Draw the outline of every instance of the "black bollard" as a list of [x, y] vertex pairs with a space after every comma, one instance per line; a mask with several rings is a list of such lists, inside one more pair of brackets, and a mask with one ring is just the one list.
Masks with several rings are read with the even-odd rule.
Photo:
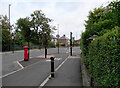
[[47, 47], [45, 45], [45, 58], [47, 58]]
[[70, 32], [70, 54], [72, 57], [72, 32]]
[[93, 77], [91, 75], [90, 80], [90, 86], [93, 87], [94, 86], [93, 83]]
[[45, 58], [47, 58], [47, 50], [48, 42], [47, 37], [47, 33], [45, 33]]
[[51, 59], [51, 78], [54, 78], [54, 57], [49, 58]]

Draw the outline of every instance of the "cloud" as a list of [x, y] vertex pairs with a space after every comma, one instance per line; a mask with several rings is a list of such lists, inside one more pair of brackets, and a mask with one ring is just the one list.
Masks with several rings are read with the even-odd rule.
[[[30, 16], [31, 13], [36, 10], [42, 10], [45, 15], [50, 18], [54, 20], [51, 24], [54, 26], [58, 26], [56, 25], [59, 24], [60, 35], [67, 34], [65, 35], [69, 37], [70, 32], [73, 32], [73, 34], [75, 37], [77, 33], [79, 35], [81, 32], [85, 30], [84, 23], [86, 22], [83, 20], [87, 20], [88, 13], [89, 11], [99, 7], [103, 4], [106, 5], [108, 1], [113, 1], [111, 0], [89, 0], [91, 1], [85, 0], [1, 0], [0, 7], [1, 5], [0, 12], [1, 14], [6, 15], [4, 14], [8, 15], [8, 5], [11, 4], [11, 22], [12, 24], [16, 23], [16, 22], [20, 17], [23, 18], [27, 16]], [[57, 30], [56, 33], [54, 35], [58, 34], [57, 33]], [[78, 35], [78, 38], [77, 39], [80, 37]]]
[[69, 38], [69, 34], [71, 34], [68, 32], [73, 32], [73, 34], [76, 38], [76, 34], [78, 34], [77, 39], [81, 36], [78, 36], [82, 33], [81, 32], [85, 31], [85, 25], [84, 27], [85, 21], [86, 19], [87, 21], [87, 18], [89, 11], [99, 7], [103, 4], [107, 2], [108, 1], [104, 2], [106, 1], [91, 0], [90, 2], [87, 0], [83, 0], [85, 1], [75, 2], [59, 2], [55, 5], [58, 5], [56, 6], [57, 10], [59, 10], [58, 14], [59, 12], [59, 14], [56, 18], [54, 22], [55, 22], [55, 23], [60, 25], [59, 29], [60, 31], [60, 35], [66, 34]]

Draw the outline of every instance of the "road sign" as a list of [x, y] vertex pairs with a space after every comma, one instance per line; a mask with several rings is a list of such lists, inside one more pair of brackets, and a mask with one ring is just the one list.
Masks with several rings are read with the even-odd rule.
[[14, 36], [12, 36], [11, 39], [14, 40]]
[[61, 36], [58, 34], [55, 36], [58, 38]]

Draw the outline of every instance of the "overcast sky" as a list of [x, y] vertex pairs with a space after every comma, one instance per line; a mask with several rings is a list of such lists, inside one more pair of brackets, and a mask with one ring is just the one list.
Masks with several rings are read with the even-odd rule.
[[[8, 7], [10, 3], [11, 5], [11, 20], [11, 24], [15, 24], [19, 18], [24, 18], [28, 16], [36, 10], [42, 10], [45, 15], [49, 18], [53, 19], [53, 22], [50, 24], [53, 26], [57, 26], [59, 23], [59, 31], [61, 37], [64, 33], [69, 39], [70, 32], [73, 32], [73, 37], [74, 35], [75, 39], [79, 39], [80, 37], [80, 33], [84, 31], [85, 29], [84, 24], [85, 22], [83, 21], [88, 19], [87, 18], [89, 11], [99, 7], [102, 5], [105, 6], [109, 3], [107, 2], [114, 1], [112, 0], [0, 0], [0, 14], [9, 16], [8, 15]], [[57, 33], [57, 31], [56, 31], [54, 35], [58, 34]]]

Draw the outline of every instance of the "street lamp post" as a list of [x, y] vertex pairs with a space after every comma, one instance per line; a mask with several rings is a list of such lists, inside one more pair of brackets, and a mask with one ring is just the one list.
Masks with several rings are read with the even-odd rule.
[[28, 60], [30, 57], [30, 38], [31, 36], [30, 35], [31, 31], [29, 27], [28, 29], [27, 35], [28, 37]]
[[41, 37], [40, 36], [41, 36], [41, 32], [39, 32], [39, 45], [39, 49], [41, 49], [40, 45], [41, 41]]
[[12, 32], [12, 38], [11, 36], [12, 42], [12, 50], [14, 54], [14, 34]]
[[59, 23], [58, 25], [58, 55], [59, 53]]
[[[11, 4], [9, 4], [9, 27], [10, 25], [10, 8]], [[9, 39], [9, 52], [10, 50], [10, 37]], [[10, 35], [10, 26], [9, 28], [9, 37]]]

